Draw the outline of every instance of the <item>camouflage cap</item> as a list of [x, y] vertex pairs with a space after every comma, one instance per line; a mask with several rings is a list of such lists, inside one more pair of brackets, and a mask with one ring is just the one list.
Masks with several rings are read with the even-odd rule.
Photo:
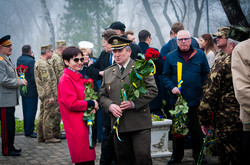
[[130, 45], [130, 42], [133, 42], [130, 40], [128, 40], [122, 37], [116, 36], [118, 35], [114, 35], [112, 36], [108, 39], [108, 43], [111, 44], [111, 48], [112, 50], [117, 49], [123, 49], [125, 47]]
[[227, 36], [230, 29], [229, 27], [221, 27], [217, 30], [219, 31], [217, 32], [212, 35], [215, 37], [220, 37], [224, 35]]
[[250, 28], [237, 26], [231, 26], [230, 29], [229, 34], [228, 32], [227, 38], [231, 38], [232, 39], [240, 42], [248, 39], [249, 37], [250, 39]]
[[52, 46], [53, 45], [44, 45], [42, 46], [41, 47], [41, 52], [47, 52], [45, 51], [49, 50], [53, 51]]
[[66, 46], [66, 41], [64, 40], [60, 40], [56, 41], [56, 46]]

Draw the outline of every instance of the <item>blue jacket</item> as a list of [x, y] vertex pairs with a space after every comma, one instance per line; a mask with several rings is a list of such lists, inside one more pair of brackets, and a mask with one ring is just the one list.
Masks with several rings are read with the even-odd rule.
[[[169, 42], [162, 46], [164, 47], [161, 48], [161, 53], [160, 51], [161, 55], [160, 53], [161, 57], [163, 57], [167, 55], [167, 54], [177, 49], [178, 48], [177, 41], [177, 37], [172, 38], [174, 39], [169, 40]], [[191, 46], [194, 48], [199, 49], [199, 45], [197, 41], [192, 37], [191, 36], [192, 41], [191, 42]]]
[[38, 97], [37, 89], [36, 87], [34, 75], [34, 70], [35, 58], [27, 54], [22, 54], [17, 60], [17, 67], [22, 64], [24, 66], [28, 66], [28, 70], [25, 74], [25, 79], [26, 79], [28, 83], [27, 88], [27, 93], [23, 93], [22, 90], [20, 90], [21, 96], [26, 97]]
[[202, 93], [202, 86], [205, 81], [210, 70], [208, 64], [207, 59], [203, 51], [196, 49], [194, 49], [191, 45], [191, 50], [192, 52], [189, 59], [187, 63], [185, 61], [182, 56], [179, 52], [180, 50], [178, 49], [172, 52], [167, 55], [165, 61], [163, 71], [162, 82], [163, 80], [164, 85], [170, 92], [170, 104], [173, 105], [176, 103], [177, 96], [173, 94], [171, 92], [174, 87], [177, 87], [177, 62], [181, 62], [182, 64], [182, 78], [183, 82], [181, 86], [181, 94], [188, 104], [188, 106], [198, 106], [200, 103], [200, 101]]

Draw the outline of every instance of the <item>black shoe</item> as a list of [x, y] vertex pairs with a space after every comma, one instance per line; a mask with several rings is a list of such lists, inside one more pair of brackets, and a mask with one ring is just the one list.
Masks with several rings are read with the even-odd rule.
[[66, 139], [66, 138], [65, 134], [61, 134], [55, 137], [57, 139]]
[[168, 164], [174, 164], [181, 163], [181, 160], [175, 159], [176, 158], [171, 158], [168, 162]]
[[20, 153], [12, 151], [13, 150], [10, 150], [7, 155], [3, 155], [6, 156], [20, 156]]
[[32, 134], [26, 135], [25, 136], [33, 138], [37, 138], [37, 135], [34, 133], [30, 133]]
[[23, 150], [22, 149], [14, 148], [13, 151], [17, 153], [19, 153]]

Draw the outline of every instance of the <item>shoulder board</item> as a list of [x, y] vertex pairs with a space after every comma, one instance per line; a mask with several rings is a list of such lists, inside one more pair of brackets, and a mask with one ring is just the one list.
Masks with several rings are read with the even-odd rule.
[[106, 70], [113, 67], [117, 65], [115, 62], [113, 65], [109, 66], [106, 68], [104, 69]]

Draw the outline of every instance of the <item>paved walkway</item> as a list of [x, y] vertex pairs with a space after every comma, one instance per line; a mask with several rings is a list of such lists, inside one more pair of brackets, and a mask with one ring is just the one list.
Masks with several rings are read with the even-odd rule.
[[[2, 156], [0, 153], [0, 165], [40, 165], [38, 164], [45, 165], [72, 165], [71, 161], [66, 140], [62, 140], [62, 142], [60, 143], [53, 144], [37, 143], [36, 140], [37, 139], [26, 137], [23, 135], [16, 135], [15, 140], [15, 146], [18, 148], [22, 148], [22, 151], [21, 156], [14, 157], [8, 156]], [[192, 150], [190, 149], [186, 149], [184, 159], [183, 159], [181, 164], [184, 165], [194, 165], [195, 163], [193, 159], [192, 158]], [[164, 157], [160, 158], [153, 158], [153, 164], [156, 165], [166, 165], [170, 157]], [[97, 157], [96, 160], [96, 165], [98, 165], [101, 151], [101, 145], [99, 142], [96, 147], [96, 153]], [[208, 165], [213, 165], [217, 164], [217, 157], [210, 157], [212, 158], [207, 158], [208, 160]], [[170, 146], [169, 150], [172, 151], [172, 144], [170, 140], [169, 145]]]

